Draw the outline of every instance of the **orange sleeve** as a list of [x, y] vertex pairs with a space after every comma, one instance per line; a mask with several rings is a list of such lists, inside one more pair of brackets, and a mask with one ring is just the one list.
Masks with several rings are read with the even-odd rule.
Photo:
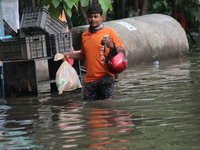
[[[81, 46], [81, 54], [82, 54], [86, 55], [85, 54], [83, 46], [83, 41], [82, 39]], [[83, 40], [83, 36], [82, 34], [82, 38]]]
[[112, 42], [116, 44], [117, 46], [125, 48], [124, 47], [124, 46], [122, 42], [119, 38], [115, 31], [113, 29], [112, 31], [114, 32], [111, 32], [111, 36], [110, 34]]

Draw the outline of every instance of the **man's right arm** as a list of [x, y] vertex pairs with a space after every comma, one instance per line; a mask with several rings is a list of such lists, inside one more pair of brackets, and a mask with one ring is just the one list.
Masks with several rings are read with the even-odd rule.
[[82, 61], [86, 60], [85, 59], [85, 55], [81, 54], [80, 52], [74, 53], [63, 52], [62, 54], [64, 55], [66, 60], [70, 58]]

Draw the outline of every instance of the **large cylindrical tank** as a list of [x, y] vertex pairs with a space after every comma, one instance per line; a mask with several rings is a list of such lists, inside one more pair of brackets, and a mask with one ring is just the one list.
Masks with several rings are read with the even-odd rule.
[[[167, 15], [159, 14], [152, 14], [148, 15], [122, 19], [118, 20], [103, 22], [104, 26], [111, 28], [116, 32], [118, 36], [124, 44], [126, 52], [126, 59], [128, 59], [129, 64], [135, 64], [141, 62], [158, 60], [176, 57], [187, 55], [189, 47], [187, 37], [185, 31], [177, 21], [173, 18]], [[75, 50], [80, 50], [81, 46], [81, 34], [88, 29], [89, 25], [79, 26], [74, 28], [70, 30], [73, 34], [73, 45]]]

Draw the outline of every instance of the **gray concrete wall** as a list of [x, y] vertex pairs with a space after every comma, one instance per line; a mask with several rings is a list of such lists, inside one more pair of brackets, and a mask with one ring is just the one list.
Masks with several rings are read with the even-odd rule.
[[[103, 22], [105, 26], [114, 29], [117, 34], [121, 40], [124, 44], [127, 53], [126, 57], [129, 61], [129, 65], [147, 61], [151, 61], [170, 58], [177, 57], [184, 55], [187, 55], [189, 47], [188, 44], [187, 37], [185, 32], [181, 26], [176, 20], [169, 16], [160, 14], [150, 14], [152, 15], [147, 15], [113, 21]], [[70, 30], [73, 35], [73, 45], [75, 50], [80, 50], [81, 42], [81, 34], [88, 29], [89, 25], [82, 26], [76, 27]]]

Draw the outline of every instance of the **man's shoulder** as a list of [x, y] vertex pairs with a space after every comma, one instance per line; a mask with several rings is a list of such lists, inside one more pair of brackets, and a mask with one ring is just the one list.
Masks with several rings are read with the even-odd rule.
[[115, 31], [113, 29], [108, 27], [104, 27], [103, 29], [109, 31]]
[[86, 30], [85, 33], [84, 31], [82, 35], [87, 35], [89, 32], [89, 30]]
[[111, 35], [117, 34], [116, 33], [114, 30], [114, 29], [108, 27], [104, 27], [103, 30], [103, 32], [107, 33]]

